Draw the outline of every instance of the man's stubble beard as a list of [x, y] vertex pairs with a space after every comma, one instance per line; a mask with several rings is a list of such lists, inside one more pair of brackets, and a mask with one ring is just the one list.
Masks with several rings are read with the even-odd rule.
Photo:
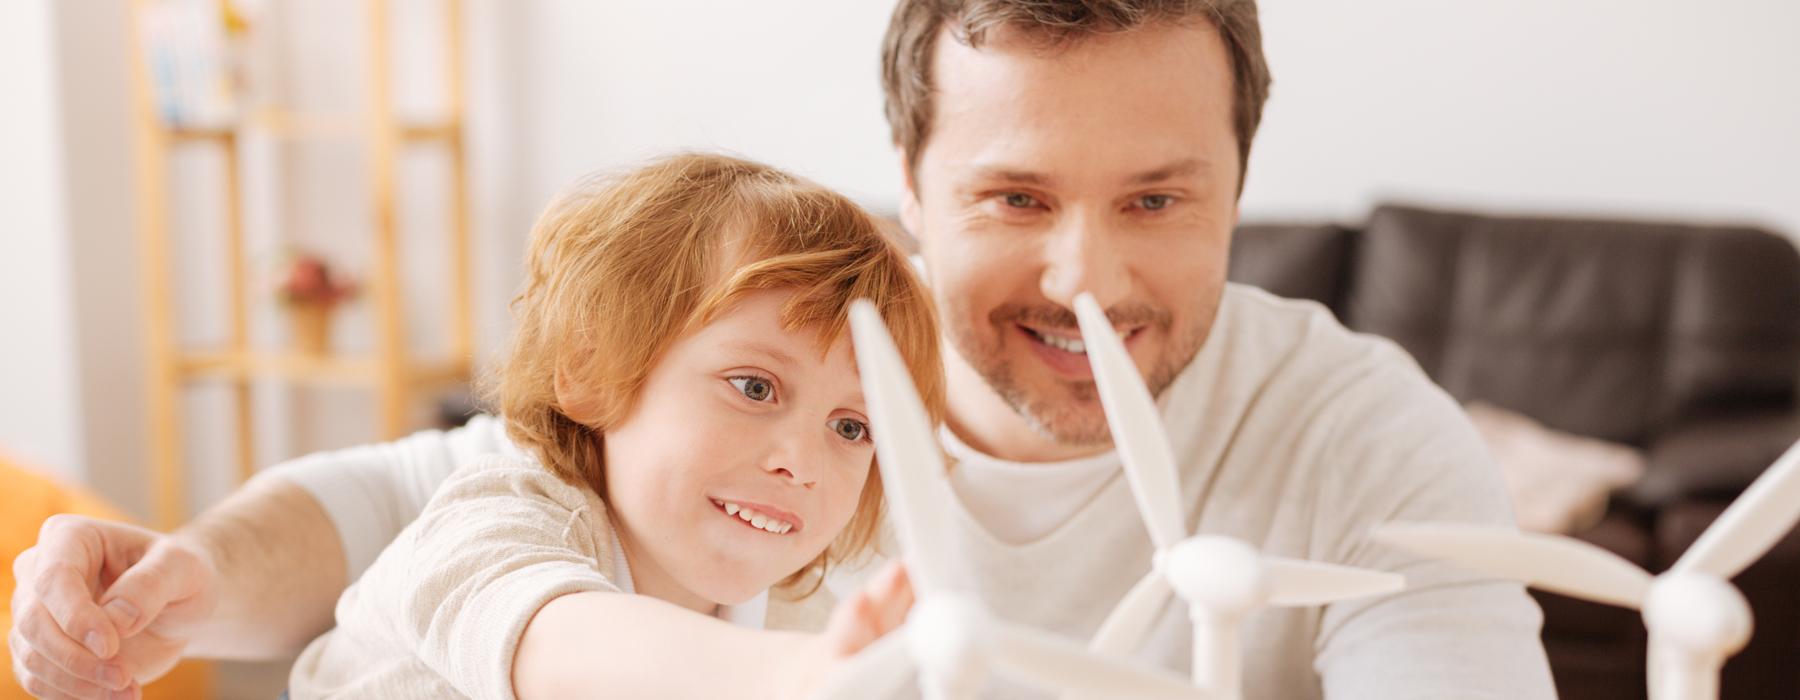
[[[1111, 432], [1098, 400], [1097, 385], [1091, 380], [1055, 380], [1049, 396], [1035, 394], [1018, 380], [1013, 363], [1003, 358], [1001, 349], [1014, 322], [1021, 319], [1030, 319], [1052, 328], [1076, 328], [1073, 314], [1065, 309], [1000, 307], [989, 314], [987, 328], [991, 330], [992, 342], [984, 342], [973, 323], [953, 324], [952, 347], [986, 383], [1023, 420], [1032, 431], [1061, 445], [1079, 447], [1106, 445], [1111, 442]], [[1169, 313], [1139, 308], [1120, 314], [1108, 311], [1117, 324], [1121, 317], [1144, 321], [1170, 339], [1144, 378], [1152, 396], [1159, 397], [1195, 357], [1209, 334], [1219, 301], [1216, 296], [1189, 309], [1196, 323], [1183, 338], [1172, 338]]]

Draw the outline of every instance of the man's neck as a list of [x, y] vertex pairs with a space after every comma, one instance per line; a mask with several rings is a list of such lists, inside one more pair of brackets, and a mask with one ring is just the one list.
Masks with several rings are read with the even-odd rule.
[[947, 403], [947, 423], [950, 430], [969, 447], [997, 459], [1016, 462], [1056, 462], [1096, 455], [1111, 449], [1110, 445], [1065, 445], [1036, 430], [990, 387], [987, 382], [952, 349], [945, 353], [945, 365], [948, 390]]

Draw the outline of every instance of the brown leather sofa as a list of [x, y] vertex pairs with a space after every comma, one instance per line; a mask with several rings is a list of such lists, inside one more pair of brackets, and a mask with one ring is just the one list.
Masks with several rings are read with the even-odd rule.
[[[1385, 205], [1359, 229], [1331, 224], [1243, 226], [1234, 240], [1229, 277], [1285, 296], [1320, 301], [1352, 329], [1390, 337], [1408, 350], [1432, 378], [1462, 402], [1482, 401], [1525, 414], [1551, 428], [1631, 445], [1647, 454], [1647, 476], [1615, 497], [1604, 521], [1578, 535], [1658, 573], [1673, 563], [1740, 490], [1800, 435], [1800, 251], [1778, 235], [1746, 227], [1484, 215]], [[1645, 634], [1638, 613], [1534, 591], [1546, 614], [1544, 638], [1561, 695], [1572, 700], [1644, 697]], [[1735, 581], [1755, 609], [1755, 637], [1724, 669], [1724, 698], [1800, 698], [1800, 534], [1792, 534]]]

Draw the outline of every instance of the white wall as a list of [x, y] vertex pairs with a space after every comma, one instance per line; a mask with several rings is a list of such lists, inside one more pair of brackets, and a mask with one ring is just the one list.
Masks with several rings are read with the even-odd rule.
[[56, 67], [50, 0], [22, 0], [0, 4], [0, 94], [9, 95], [9, 105], [0, 114], [0, 212], [6, 213], [0, 227], [0, 360], [0, 451], [66, 476], [79, 476], [83, 458], [72, 278], [61, 152], [61, 111], [56, 99]]
[[[1750, 221], [1800, 236], [1800, 50], [1787, 36], [1800, 25], [1800, 4], [1783, 0], [1434, 2], [1426, 0], [1269, 0], [1262, 9], [1276, 83], [1243, 198], [1247, 218], [1361, 218], [1373, 203], [1391, 198], [1492, 209]], [[676, 148], [721, 148], [797, 170], [887, 210], [897, 201], [897, 170], [888, 147], [876, 63], [888, 1], [794, 0], [768, 4], [694, 0], [468, 0], [470, 130], [481, 344], [491, 350], [506, 331], [505, 302], [518, 280], [520, 254], [532, 218], [552, 193], [579, 174]], [[89, 463], [109, 496], [141, 504], [143, 453], [141, 330], [135, 265], [119, 252], [133, 252], [121, 10], [117, 2], [0, 2], [0, 85], [18, 106], [0, 114], [6, 157], [0, 164], [7, 224], [0, 242], [0, 329], [30, 342], [0, 344], [0, 445], [77, 474]], [[245, 172], [264, 175], [249, 212], [258, 231], [350, 240], [369, 219], [354, 198], [362, 172], [356, 155], [251, 146]], [[362, 20], [356, 0], [281, 6], [290, 41], [328, 40], [300, 56], [303, 69], [291, 93], [333, 107], [360, 96], [354, 50], [359, 37], [341, 28]], [[363, 394], [339, 393], [292, 417], [275, 410], [271, 421], [299, 420], [300, 436], [268, 431], [263, 460], [371, 436]], [[195, 461], [224, 468], [229, 445], [190, 441]], [[202, 243], [179, 263], [199, 270], [217, 250]], [[259, 337], [278, 342], [282, 333], [264, 306]], [[330, 201], [299, 212], [255, 201]], [[286, 396], [265, 386], [258, 405], [282, 407]], [[339, 415], [337, 425], [308, 426], [307, 414]], [[193, 337], [217, 335], [218, 324], [189, 324]], [[230, 482], [227, 475], [198, 494], [204, 501]], [[218, 302], [203, 292], [192, 296], [195, 307]], [[335, 186], [352, 195], [315, 199]], [[417, 333], [441, 327], [441, 320], [424, 320]]]
[[1454, 206], [1752, 222], [1800, 237], [1800, 3], [1784, 0], [1718, 0], [1703, 3], [1660, 0], [1524, 0], [1498, 2], [1276, 0], [1262, 4], [1268, 54], [1276, 79], [1243, 203], [1249, 214], [1319, 214], [1354, 221], [1380, 198], [1408, 198]]
[[[1267, 49], [1276, 79], [1243, 202], [1247, 218], [1359, 218], [1385, 198], [1504, 210], [1750, 221], [1800, 236], [1800, 48], [1800, 4], [1784, 0], [1443, 2], [1439, 0], [1272, 0], [1262, 5]], [[875, 63], [889, 7], [887, 2], [722, 3], [697, 0], [603, 3], [570, 1], [522, 3], [514, 30], [524, 33], [520, 146], [531, 184], [518, 193], [539, 202], [577, 173], [676, 146], [720, 147], [789, 167], [856, 194], [875, 207], [891, 207], [898, 193], [883, 119]]]

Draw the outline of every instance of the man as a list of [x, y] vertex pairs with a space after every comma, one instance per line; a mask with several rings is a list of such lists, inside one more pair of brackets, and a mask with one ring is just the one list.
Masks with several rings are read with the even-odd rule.
[[[950, 418], [942, 434], [962, 512], [955, 525], [988, 603], [1002, 616], [1085, 639], [1151, 564], [1151, 546], [1114, 454], [1071, 309], [1076, 294], [1090, 291], [1107, 311], [1158, 399], [1175, 444], [1189, 528], [1241, 538], [1269, 553], [1405, 572], [1412, 588], [1400, 594], [1313, 609], [1264, 611], [1245, 625], [1245, 688], [1255, 698], [1553, 697], [1538, 633], [1541, 615], [1518, 585], [1482, 579], [1369, 543], [1368, 529], [1389, 519], [1511, 522], [1499, 480], [1466, 417], [1393, 344], [1346, 332], [1322, 309], [1225, 284], [1225, 265], [1247, 158], [1269, 84], [1254, 4], [1248, 0], [902, 0], [892, 19], [882, 56], [888, 115], [905, 182], [902, 221], [917, 237], [949, 343]], [[337, 594], [420, 509], [437, 483], [466, 457], [508, 447], [494, 420], [479, 420], [467, 429], [301, 459], [273, 471], [169, 538], [93, 520], [47, 522], [38, 548], [21, 559], [14, 665], [48, 697], [102, 697], [105, 673], [152, 677], [182, 654], [252, 656], [291, 652], [327, 627]], [[1167, 607], [1139, 653], [1167, 667], [1186, 671], [1190, 652], [1185, 609], [1178, 602]], [[125, 574], [96, 600], [89, 583]]]

